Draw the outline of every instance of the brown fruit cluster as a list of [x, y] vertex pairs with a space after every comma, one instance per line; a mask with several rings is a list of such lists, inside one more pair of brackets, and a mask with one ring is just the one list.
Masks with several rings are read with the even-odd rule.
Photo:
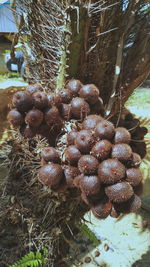
[[[44, 93], [38, 85], [29, 86], [25, 92], [19, 92], [14, 95], [12, 103], [14, 108], [8, 113], [8, 118], [14, 127], [20, 127], [20, 131], [23, 136], [27, 138], [31, 138], [37, 134], [47, 137], [49, 147], [44, 148], [41, 154], [41, 167], [38, 173], [38, 179], [42, 184], [47, 186], [57, 192], [64, 192], [70, 190], [74, 190], [80, 193], [82, 199], [89, 207], [97, 218], [105, 218], [109, 215], [113, 217], [117, 217], [122, 213], [136, 212], [141, 206], [141, 201], [138, 195], [139, 189], [141, 186], [142, 175], [138, 167], [141, 162], [141, 158], [139, 154], [134, 152], [131, 146], [132, 142], [132, 132], [128, 131], [125, 127], [120, 126], [116, 128], [113, 123], [103, 118], [104, 112], [104, 108], [102, 100], [99, 96], [99, 90], [95, 85], [91, 84], [84, 85], [78, 80], [70, 80], [63, 90], [62, 88], [57, 95], [53, 93], [49, 94]], [[65, 136], [65, 146], [59, 147], [60, 143], [60, 136]], [[63, 130], [66, 122], [71, 124], [71, 130]]]

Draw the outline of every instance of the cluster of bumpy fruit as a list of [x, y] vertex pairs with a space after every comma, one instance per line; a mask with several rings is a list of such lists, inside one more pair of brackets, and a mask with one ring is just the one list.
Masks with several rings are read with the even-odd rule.
[[78, 120], [82, 121], [86, 115], [91, 114], [103, 114], [104, 110], [103, 103], [102, 99], [99, 96], [99, 92], [96, 86], [90, 84], [84, 85], [78, 80], [72, 80], [67, 84], [65, 89], [61, 89], [57, 94], [53, 93], [47, 94], [43, 92], [41, 86], [37, 85], [29, 85], [25, 91], [18, 92], [14, 94], [12, 101], [12, 109], [8, 115], [8, 119], [14, 127], [19, 127], [22, 135], [26, 138], [32, 138], [37, 134], [48, 138], [50, 143], [54, 143], [53, 140], [59, 134], [63, 127], [64, 121], [68, 121], [72, 119]]
[[[109, 214], [113, 217], [117, 217], [122, 213], [134, 212], [141, 207], [141, 201], [138, 195], [141, 184], [142, 176], [139, 167], [141, 160], [139, 154], [133, 152], [130, 145], [131, 141], [131, 134], [126, 128], [122, 127], [115, 128], [112, 122], [106, 120], [102, 117], [104, 110], [103, 104], [99, 94], [99, 90], [93, 84], [83, 85], [77, 80], [71, 80], [66, 86], [66, 88], [61, 90], [56, 95], [52, 93], [47, 95], [39, 90], [38, 86], [29, 86], [25, 92], [19, 92], [14, 95], [13, 100], [13, 109], [9, 112], [8, 117], [11, 123], [15, 126], [20, 127], [20, 130], [23, 135], [30, 138], [36, 134], [40, 134], [48, 138], [50, 146], [42, 150], [41, 157], [41, 162], [42, 166], [39, 170], [38, 175], [38, 179], [42, 184], [47, 186], [57, 192], [64, 192], [70, 190], [76, 190], [81, 193], [81, 198], [89, 207], [97, 218], [106, 218]], [[62, 130], [65, 121], [69, 121], [72, 119], [76, 121], [71, 130], [65, 133], [65, 143], [60, 154], [59, 140], [58, 135], [64, 134]], [[53, 136], [55, 136], [55, 141], [53, 146], [51, 141]]]

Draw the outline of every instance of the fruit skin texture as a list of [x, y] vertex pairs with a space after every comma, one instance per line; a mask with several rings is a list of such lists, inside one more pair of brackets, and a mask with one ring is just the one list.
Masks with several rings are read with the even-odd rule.
[[72, 92], [73, 96], [78, 96], [78, 94], [80, 90], [83, 85], [79, 80], [71, 79], [73, 80], [71, 80], [67, 83], [66, 88], [67, 88]]
[[80, 172], [85, 174], [88, 175], [96, 174], [97, 173], [98, 165], [99, 163], [97, 159], [91, 155], [85, 155], [81, 156], [81, 157], [78, 162], [78, 167]]
[[77, 98], [73, 98], [71, 102], [71, 111], [72, 117], [76, 119], [80, 119], [83, 120], [85, 116], [87, 116], [90, 112], [90, 107], [88, 103], [83, 99], [79, 97], [75, 97]]
[[115, 129], [114, 143], [116, 144], [123, 143], [129, 144], [131, 140], [131, 135], [129, 131], [123, 127], [119, 127]]
[[41, 86], [42, 85], [36, 84], [30, 84], [32, 85], [28, 85], [26, 89], [26, 93], [27, 92], [32, 95], [34, 93], [38, 91], [42, 91], [43, 90]]
[[131, 147], [127, 144], [117, 144], [113, 146], [112, 149], [112, 158], [115, 158], [121, 161], [122, 162], [127, 162], [129, 159], [130, 161], [130, 159], [132, 155], [132, 151]]
[[104, 120], [99, 123], [97, 125], [95, 129], [95, 136], [99, 138], [100, 139], [106, 139], [111, 140], [113, 137], [115, 133], [115, 129], [113, 124], [110, 122], [106, 120]]
[[99, 219], [104, 219], [110, 214], [112, 207], [112, 203], [106, 198], [104, 199], [92, 207], [92, 212], [95, 217]]
[[105, 192], [108, 197], [110, 200], [111, 201], [118, 203], [121, 203], [126, 201], [130, 198], [131, 198], [134, 193], [133, 190], [132, 186], [129, 183], [125, 182], [120, 182], [112, 185], [110, 185], [105, 188]]
[[60, 91], [59, 89], [59, 94], [58, 95], [60, 98], [60, 102], [67, 104], [69, 104], [73, 97], [71, 90], [67, 89], [61, 89]]
[[86, 130], [94, 130], [97, 124], [103, 120], [104, 120], [101, 116], [97, 115], [91, 115], [87, 116], [84, 120], [82, 124], [82, 128]]
[[71, 131], [67, 134], [67, 144], [70, 145], [74, 145], [75, 143], [75, 139], [77, 135], [78, 132], [73, 130]]
[[61, 120], [59, 112], [60, 111], [56, 108], [58, 107], [53, 106], [52, 108], [46, 110], [45, 115], [45, 120], [48, 126], [53, 127], [55, 126], [53, 125], [61, 124]]
[[43, 149], [41, 153], [41, 156], [44, 160], [45, 161], [47, 162], [60, 163], [60, 158], [58, 153], [55, 148], [51, 147], [47, 147]]
[[95, 104], [98, 100], [99, 95], [99, 91], [97, 87], [93, 84], [88, 84], [86, 85], [85, 85], [80, 89], [79, 94], [80, 97], [85, 99], [89, 104]]
[[81, 191], [82, 191], [86, 194], [84, 195], [93, 195], [97, 194], [100, 190], [100, 181], [98, 177], [99, 176], [94, 175], [92, 176], [85, 176], [81, 179], [80, 183], [80, 187]]
[[132, 153], [132, 155], [128, 163], [127, 162], [128, 167], [132, 167], [136, 168], [140, 166], [142, 160], [141, 159], [140, 155], [136, 153]]
[[94, 141], [94, 137], [91, 131], [87, 130], [81, 130], [81, 131], [77, 133], [75, 140], [75, 144], [77, 148], [82, 152], [80, 153], [89, 153], [95, 140]]
[[66, 147], [65, 154], [65, 159], [69, 164], [74, 166], [75, 165], [77, 164], [79, 159], [80, 159], [81, 155], [80, 151], [79, 150], [76, 146], [72, 145], [70, 146], [67, 148]]
[[100, 164], [98, 168], [98, 175], [101, 182], [105, 184], [112, 184], [121, 180], [125, 177], [125, 166], [120, 162], [116, 159], [109, 159], [105, 160], [101, 163]]
[[15, 108], [17, 108], [17, 110], [21, 112], [25, 112], [31, 109], [33, 106], [32, 96], [29, 94], [23, 91], [22, 91], [15, 93], [12, 100], [12, 103]]
[[8, 113], [7, 118], [11, 124], [15, 127], [21, 126], [23, 123], [23, 117], [21, 113], [15, 109], [13, 109]]
[[65, 183], [66, 182], [68, 188], [74, 188], [75, 186], [73, 182], [74, 182], [74, 178], [78, 176], [79, 175], [79, 171], [78, 168], [71, 166], [66, 165], [64, 166], [63, 167], [65, 179]]
[[139, 185], [142, 180], [142, 175], [140, 169], [136, 168], [129, 168], [128, 170], [127, 168], [126, 174], [127, 176], [126, 181], [130, 183], [132, 186], [136, 186]]
[[112, 145], [108, 140], [102, 140], [98, 142], [93, 146], [93, 147], [91, 151], [91, 153], [94, 157], [95, 155], [98, 160], [103, 160], [109, 157], [111, 151]]
[[63, 171], [60, 165], [58, 164], [57, 164], [52, 163], [45, 165], [39, 169], [38, 176], [38, 180], [44, 185], [48, 185], [46, 186], [53, 187], [58, 186], [63, 178]]
[[26, 114], [25, 121], [28, 125], [32, 127], [36, 127], [40, 126], [41, 122], [42, 124], [43, 118], [43, 114], [40, 110], [36, 109], [33, 109], [31, 110]]
[[32, 95], [33, 101], [34, 106], [38, 109], [42, 109], [47, 107], [48, 105], [48, 100], [47, 95], [43, 92], [36, 92]]
[[117, 211], [121, 213], [127, 214], [133, 212], [137, 212], [141, 207], [141, 203], [142, 205], [140, 197], [138, 197], [135, 193], [132, 197], [125, 202], [124, 202], [120, 204], [116, 204], [115, 202], [115, 206], [114, 204], [116, 211]]

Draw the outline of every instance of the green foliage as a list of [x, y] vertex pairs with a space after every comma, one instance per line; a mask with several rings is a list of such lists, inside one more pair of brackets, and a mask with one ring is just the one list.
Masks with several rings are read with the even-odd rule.
[[78, 226], [77, 226], [82, 234], [86, 236], [91, 242], [92, 240], [92, 243], [96, 246], [97, 246], [101, 243], [100, 242], [95, 235], [88, 227], [86, 224], [80, 223], [82, 224], [78, 224]]
[[12, 265], [8, 266], [11, 267], [40, 267], [45, 266], [46, 262], [47, 262], [47, 258], [48, 252], [46, 248], [45, 247], [42, 251], [42, 253], [38, 251], [34, 253], [33, 251], [32, 253], [32, 251], [28, 253], [28, 254], [23, 257], [18, 261]]

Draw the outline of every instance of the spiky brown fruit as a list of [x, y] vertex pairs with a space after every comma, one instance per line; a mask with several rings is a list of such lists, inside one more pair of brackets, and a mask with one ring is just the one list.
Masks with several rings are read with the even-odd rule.
[[95, 140], [94, 136], [90, 130], [82, 130], [78, 132], [75, 139], [75, 144], [77, 148], [82, 152], [80, 153], [85, 153], [83, 154], [89, 153], [93, 145]]
[[47, 95], [43, 92], [36, 92], [32, 95], [33, 103], [33, 104], [36, 108], [41, 110], [47, 107], [48, 105], [48, 100]]
[[32, 96], [26, 92], [22, 91], [18, 92], [16, 92], [13, 97], [12, 102], [13, 105], [16, 109], [17, 107], [17, 110], [21, 112], [25, 112], [31, 109], [33, 106]]
[[80, 187], [81, 191], [82, 191], [86, 194], [84, 195], [94, 195], [99, 193], [100, 191], [100, 181], [98, 177], [99, 176], [93, 175], [89, 176], [85, 176], [81, 179], [80, 183]]
[[121, 161], [122, 162], [128, 162], [126, 161], [130, 160], [132, 154], [132, 150], [130, 146], [127, 144], [117, 144], [112, 147], [112, 152], [111, 154], [112, 158], [115, 158]]
[[71, 111], [73, 118], [83, 120], [85, 116], [87, 116], [90, 112], [90, 107], [88, 103], [83, 99], [79, 97], [75, 97], [77, 98], [73, 98], [71, 102]]
[[68, 146], [65, 150], [64, 155], [65, 153], [65, 159], [69, 164], [75, 166], [73, 165], [77, 165], [79, 158], [80, 160], [81, 154], [79, 150], [76, 146], [72, 145], [70, 146]]
[[73, 131], [70, 131], [67, 135], [67, 144], [70, 145], [74, 145], [75, 143], [75, 139], [77, 135], [77, 131], [71, 130]]
[[32, 95], [34, 93], [38, 91], [42, 91], [43, 89], [41, 85], [37, 84], [30, 84], [32, 85], [28, 85], [26, 89], [26, 93], [27, 92]]
[[47, 162], [60, 163], [60, 158], [58, 153], [55, 148], [51, 147], [47, 147], [43, 149], [41, 153], [41, 157]]
[[131, 198], [134, 193], [133, 190], [132, 186], [127, 182], [120, 182], [112, 185], [110, 185], [105, 188], [105, 192], [108, 197], [110, 200], [111, 201], [117, 203], [121, 203], [126, 201], [130, 198]]
[[66, 88], [64, 89], [59, 90], [58, 96], [60, 97], [60, 102], [62, 103], [69, 104], [73, 97], [73, 95], [71, 91], [72, 90], [70, 90]]
[[132, 153], [132, 155], [130, 159], [127, 163], [128, 167], [135, 167], [135, 168], [139, 167], [142, 161], [142, 160], [139, 154], [135, 153]]
[[99, 122], [96, 127], [95, 130], [95, 136], [99, 139], [106, 139], [111, 140], [113, 137], [115, 133], [115, 129], [114, 125], [110, 122], [106, 120], [102, 120], [104, 121]]
[[91, 154], [97, 158], [97, 159], [101, 161], [108, 158], [110, 154], [112, 148], [112, 144], [107, 140], [102, 140], [98, 142], [93, 146], [93, 147], [91, 151]]
[[119, 127], [115, 129], [114, 143], [116, 144], [123, 143], [129, 144], [131, 140], [131, 135], [129, 131], [123, 127]]
[[63, 178], [63, 170], [61, 166], [62, 165], [51, 163], [48, 164], [40, 168], [38, 174], [38, 180], [44, 185], [46, 185], [50, 187], [54, 187], [58, 186]]
[[99, 95], [99, 91], [97, 87], [93, 84], [86, 84], [88, 85], [83, 85], [79, 92], [79, 96], [82, 98], [84, 98], [91, 106], [91, 104], [95, 104], [98, 100]]
[[129, 168], [128, 170], [127, 168], [126, 174], [127, 178], [126, 176], [126, 181], [130, 183], [132, 186], [136, 186], [139, 185], [142, 180], [142, 174], [140, 170], [141, 169], [135, 168]]
[[11, 124], [15, 127], [18, 127], [22, 125], [24, 120], [23, 121], [23, 117], [21, 113], [15, 109], [13, 109], [8, 113], [7, 118]]
[[94, 130], [97, 124], [103, 120], [104, 120], [101, 116], [97, 115], [91, 115], [87, 116], [84, 120], [82, 124], [82, 128], [86, 130]]
[[81, 157], [78, 162], [78, 167], [80, 172], [86, 174], [86, 175], [90, 175], [97, 174], [98, 165], [99, 163], [97, 159], [91, 155], [85, 155], [81, 156]]
[[125, 178], [125, 167], [121, 162], [116, 159], [109, 159], [102, 161], [98, 168], [98, 175], [101, 182], [105, 184], [112, 184], [117, 182]]
[[131, 198], [127, 200], [127, 201], [120, 204], [115, 204], [115, 210], [116, 208], [117, 212], [120, 212], [126, 214], [133, 212], [137, 212], [141, 207], [141, 200], [139, 196], [138, 198], [138, 196], [134, 194]]
[[77, 96], [78, 96], [78, 94], [83, 85], [79, 80], [71, 79], [73, 80], [71, 80], [67, 83], [66, 88], [68, 88], [72, 93], [74, 97]]
[[79, 175], [79, 171], [78, 168], [72, 166], [68, 166], [67, 165], [63, 166], [63, 167], [65, 179], [66, 185], [67, 183], [68, 188], [73, 188], [75, 187], [74, 182], [74, 178], [78, 176]]
[[32, 127], [37, 127], [35, 128], [39, 127], [43, 120], [43, 113], [39, 110], [37, 109], [33, 109], [31, 110], [26, 114], [25, 121], [28, 125]]
[[106, 198], [105, 198], [98, 203], [92, 207], [92, 212], [95, 217], [99, 219], [104, 219], [110, 214], [112, 207], [112, 203]]

